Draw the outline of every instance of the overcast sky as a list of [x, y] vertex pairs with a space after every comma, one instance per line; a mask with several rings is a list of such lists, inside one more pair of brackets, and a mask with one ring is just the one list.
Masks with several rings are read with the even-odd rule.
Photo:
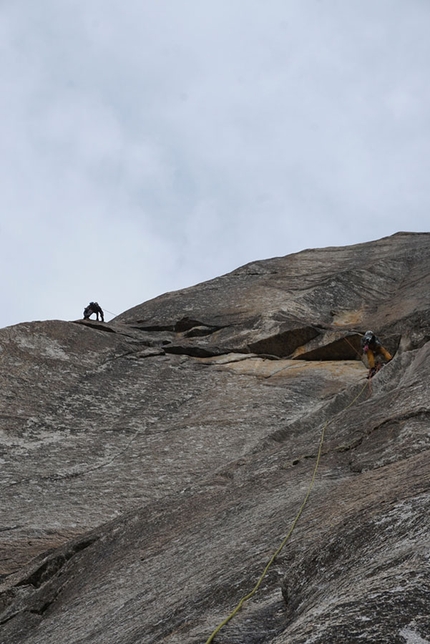
[[1, 297], [0, 326], [37, 319], [78, 319], [89, 300], [97, 300], [105, 310], [117, 314], [152, 297], [215, 277], [253, 260], [285, 255], [308, 248], [352, 244], [384, 237], [400, 230], [425, 232], [430, 230], [430, 0], [121, 0], [2, 0], [0, 4], [1, 133], [0, 190]]

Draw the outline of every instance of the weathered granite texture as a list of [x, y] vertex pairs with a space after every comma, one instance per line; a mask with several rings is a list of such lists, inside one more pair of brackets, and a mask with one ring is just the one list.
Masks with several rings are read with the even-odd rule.
[[[358, 246], [305, 251], [292, 256], [253, 263], [215, 280], [141, 304], [108, 323], [55, 321], [26, 323], [0, 330], [1, 423], [0, 610], [0, 644], [202, 644], [254, 584], [289, 528], [303, 500], [313, 472], [321, 429], [327, 427], [321, 462], [311, 497], [289, 543], [275, 561], [257, 594], [217, 636], [216, 644], [430, 643], [430, 234], [401, 234]], [[376, 332], [396, 357], [370, 381], [358, 355], [359, 335], [369, 327]]]

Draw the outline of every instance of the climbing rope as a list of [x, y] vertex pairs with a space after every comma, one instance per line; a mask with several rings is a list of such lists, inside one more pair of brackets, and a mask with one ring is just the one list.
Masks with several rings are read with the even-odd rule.
[[102, 310], [106, 313], [110, 313], [109, 314], [115, 317], [117, 317], [118, 314], [114, 313], [110, 311], [105, 308]]
[[[319, 465], [326, 431], [330, 424], [334, 421], [334, 416], [325, 423], [322, 429], [320, 437], [318, 451], [315, 465], [309, 486], [301, 506], [294, 519], [288, 532], [270, 559], [263, 571], [254, 587], [247, 595], [242, 598], [234, 609], [222, 623], [215, 629], [207, 640], [205, 644], [211, 644], [218, 633], [241, 609], [244, 603], [253, 597], [261, 585], [269, 569], [272, 565], [277, 557], [283, 549], [290, 538], [305, 508], [313, 488]], [[354, 405], [368, 386], [368, 381], [351, 402], [342, 411], [346, 411]]]

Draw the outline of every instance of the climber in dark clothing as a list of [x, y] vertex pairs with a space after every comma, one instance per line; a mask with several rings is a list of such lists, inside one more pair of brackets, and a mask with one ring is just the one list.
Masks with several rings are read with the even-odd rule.
[[100, 313], [101, 321], [104, 322], [104, 315], [103, 311], [97, 302], [90, 302], [90, 303], [84, 310], [84, 314], [83, 312], [84, 318], [85, 320], [90, 319], [90, 317], [93, 313], [96, 314], [97, 320], [98, 322], [99, 320], [99, 315]]
[[368, 330], [361, 339], [362, 352], [366, 355], [369, 367], [369, 371], [368, 378], [372, 378], [383, 365], [382, 358], [388, 363], [392, 358], [391, 354], [384, 348], [379, 340], [372, 331]]

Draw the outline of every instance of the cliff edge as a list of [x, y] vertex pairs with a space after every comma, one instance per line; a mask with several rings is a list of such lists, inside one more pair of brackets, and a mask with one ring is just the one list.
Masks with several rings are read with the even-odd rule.
[[[289, 256], [254, 262], [216, 279], [142, 303], [107, 323], [50, 321], [25, 323], [0, 330], [1, 425], [0, 604], [0, 644], [201, 644], [252, 588], [297, 515], [314, 472], [322, 429], [325, 436], [312, 494], [289, 541], [270, 568], [258, 592], [216, 636], [216, 644], [430, 643], [430, 239], [430, 233], [399, 233], [388, 238], [348, 247], [308, 250]], [[394, 357], [371, 381], [360, 355], [360, 336], [368, 329], [374, 330]]]

